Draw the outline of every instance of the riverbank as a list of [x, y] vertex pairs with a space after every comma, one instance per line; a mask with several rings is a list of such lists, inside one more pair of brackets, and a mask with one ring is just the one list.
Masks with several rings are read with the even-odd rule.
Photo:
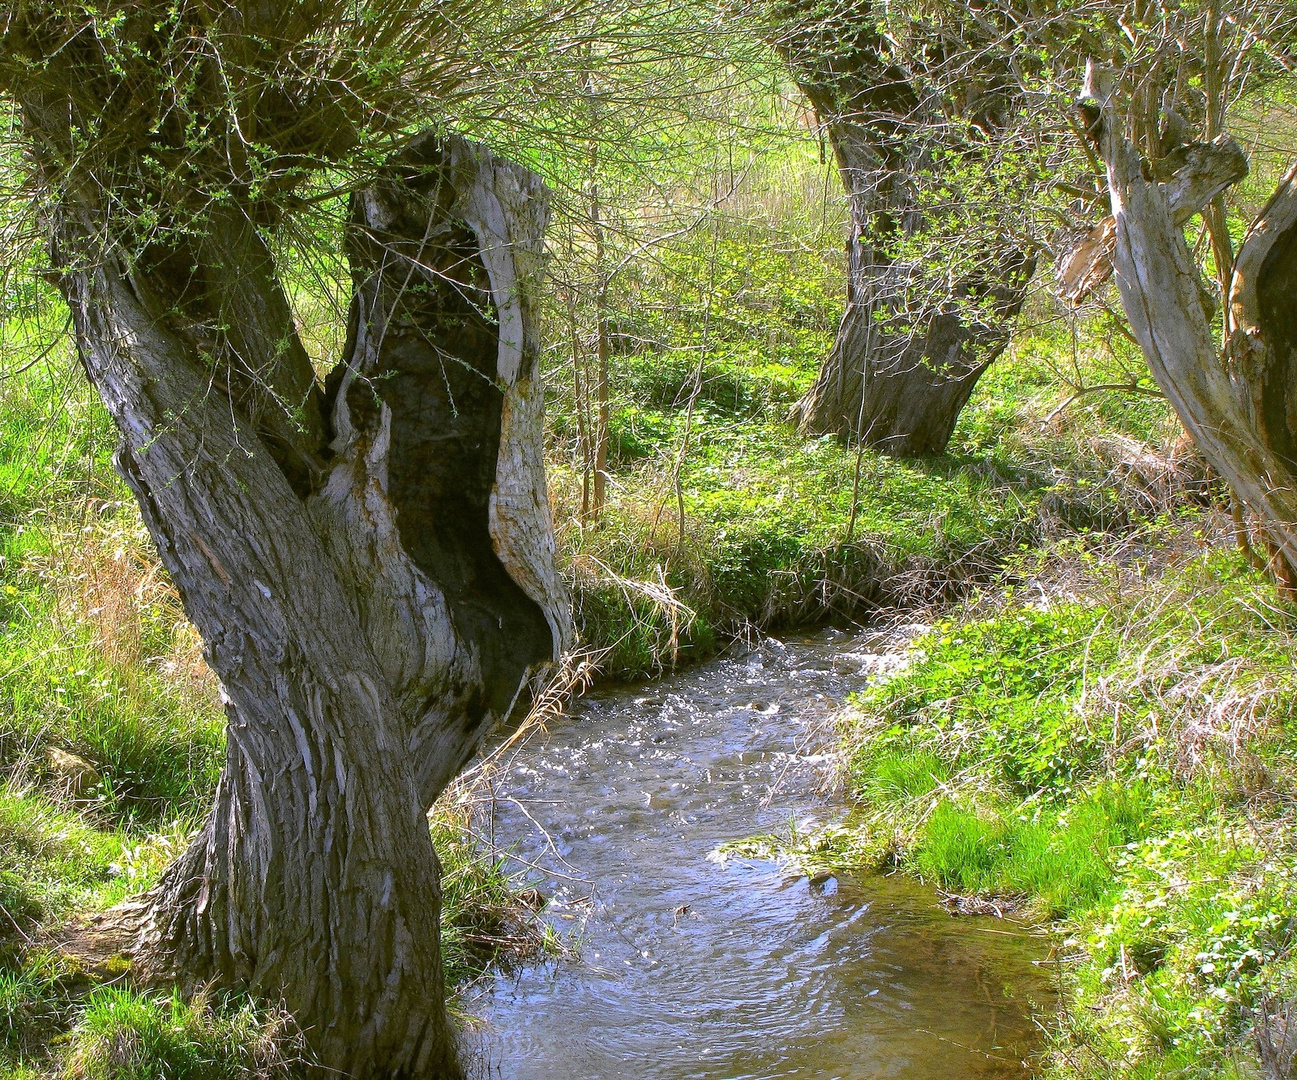
[[1052, 1077], [1288, 1077], [1297, 1043], [1290, 1033], [1297, 964], [1297, 814], [1297, 738], [1291, 729], [1297, 682], [1292, 663], [1294, 613], [1229, 545], [1229, 534], [1206, 519], [1139, 532], [1107, 546], [1067, 543], [1019, 557], [1001, 586], [972, 599], [914, 640], [901, 667], [852, 700], [841, 721], [845, 784], [856, 809], [841, 827], [792, 840], [794, 857], [812, 865], [900, 869], [949, 893], [954, 910], [1010, 910], [1055, 929], [1064, 994], [1059, 1017], [1041, 1019], [1052, 1032], [1044, 1070]]
[[[581, 519], [583, 476], [564, 397], [558, 394], [551, 440], [551, 485], [559, 542], [582, 640], [595, 653], [604, 677], [632, 680], [711, 656], [731, 641], [843, 620], [866, 621], [882, 613], [942, 608], [998, 581], [1020, 553], [1071, 538], [1129, 536], [1181, 514], [1195, 516], [1221, 497], [1192, 451], [1178, 442], [1179, 429], [1161, 398], [1103, 395], [1060, 409], [1057, 327], [1046, 327], [1037, 338], [1025, 334], [1012, 357], [988, 371], [960, 421], [947, 453], [934, 459], [901, 461], [844, 447], [831, 437], [803, 439], [784, 420], [787, 408], [814, 376], [815, 357], [795, 352], [781, 365], [747, 363], [742, 352], [720, 352], [703, 363], [699, 380], [657, 356], [620, 357], [612, 374], [622, 393], [613, 411], [614, 447], [627, 447], [612, 456], [609, 503], [597, 518]], [[1095, 359], [1078, 380], [1102, 378], [1102, 365]]]

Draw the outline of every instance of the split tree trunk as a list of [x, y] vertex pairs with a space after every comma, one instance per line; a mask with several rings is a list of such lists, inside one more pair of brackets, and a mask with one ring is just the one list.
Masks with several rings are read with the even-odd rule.
[[140, 970], [191, 984], [213, 979], [284, 999], [323, 1065], [356, 1077], [460, 1076], [446, 1010], [439, 942], [439, 873], [425, 812], [567, 635], [566, 603], [556, 576], [543, 470], [537, 338], [529, 294], [539, 266], [546, 197], [535, 176], [457, 138], [422, 138], [372, 187], [355, 195], [347, 245], [356, 289], [345, 356], [322, 389], [315, 380], [264, 243], [247, 221], [219, 219], [196, 249], [131, 252], [104, 235], [94, 208], [62, 203], [55, 251], [85, 367], [123, 435], [118, 461], [228, 696], [228, 752], [212, 815], [191, 846], [129, 915]]
[[[1235, 140], [1222, 134], [1209, 143], [1190, 143], [1154, 163], [1150, 170], [1167, 202], [1174, 223], [1181, 226], [1196, 214], [1206, 212], [1225, 190], [1245, 177], [1248, 171], [1247, 156]], [[1112, 275], [1116, 240], [1115, 220], [1110, 216], [1089, 227], [1065, 230], [1057, 237], [1055, 264], [1056, 290], [1061, 299], [1077, 307]]]
[[[1034, 257], [1006, 238], [971, 239], [955, 247], [946, 265], [895, 253], [907, 240], [922, 234], [926, 226], [922, 189], [932, 162], [920, 147], [921, 137], [953, 126], [950, 118], [935, 113], [911, 82], [911, 75], [889, 59], [868, 10], [845, 27], [810, 27], [803, 33], [790, 31], [777, 43], [823, 124], [850, 202], [851, 232], [848, 242], [847, 306], [831, 351], [810, 390], [794, 408], [792, 417], [805, 434], [834, 434], [900, 456], [942, 453], [980, 376], [1008, 344], [1011, 323], [1021, 309], [1035, 265]], [[985, 87], [967, 87], [967, 100], [975, 103], [976, 123], [990, 132], [1003, 127], [1008, 79], [983, 71]], [[958, 135], [940, 135], [959, 152]]]
[[1297, 593], [1297, 358], [1297, 169], [1291, 171], [1248, 232], [1236, 261], [1228, 313], [1229, 346], [1227, 358], [1220, 355], [1204, 310], [1201, 277], [1163, 191], [1145, 178], [1142, 160], [1122, 131], [1109, 88], [1102, 86], [1092, 67], [1087, 77], [1087, 98], [1097, 106], [1093, 133], [1107, 169], [1117, 241], [1113, 261], [1123, 308], [1155, 378], [1199, 449], [1258, 520], [1269, 552], [1271, 569], [1283, 589]]

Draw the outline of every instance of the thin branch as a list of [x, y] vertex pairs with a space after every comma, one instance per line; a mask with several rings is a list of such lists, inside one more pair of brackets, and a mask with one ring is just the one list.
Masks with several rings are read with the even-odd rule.
[[1157, 398], [1164, 398], [1162, 392], [1156, 388], [1141, 385], [1133, 377], [1129, 382], [1097, 384], [1082, 387], [1072, 394], [1042, 419], [1042, 425], [1047, 425], [1078, 400], [1090, 394], [1104, 392], [1119, 392], [1132, 393]]

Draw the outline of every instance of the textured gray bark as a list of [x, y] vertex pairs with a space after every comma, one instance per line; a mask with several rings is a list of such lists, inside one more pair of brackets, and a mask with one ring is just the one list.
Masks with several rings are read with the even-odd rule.
[[284, 999], [324, 1065], [357, 1076], [458, 1076], [439, 951], [439, 872], [425, 811], [568, 636], [566, 601], [556, 575], [543, 469], [536, 333], [530, 291], [540, 267], [546, 196], [535, 176], [461, 140], [424, 137], [354, 202], [347, 244], [356, 287], [347, 350], [324, 389], [316, 384], [267, 252], [255, 229], [217, 219], [195, 252], [131, 255], [103, 234], [93, 210], [63, 201], [55, 254], [85, 367], [123, 435], [118, 461], [228, 696], [228, 752], [212, 816], [151, 893], [118, 916], [134, 933], [139, 970], [190, 984], [211, 979]]
[[1114, 268], [1124, 310], [1156, 380], [1203, 455], [1229, 483], [1242, 504], [1254, 514], [1265, 537], [1275, 578], [1290, 592], [1297, 584], [1297, 463], [1293, 398], [1297, 338], [1292, 315], [1297, 305], [1297, 169], [1290, 173], [1249, 231], [1238, 255], [1229, 306], [1230, 345], [1223, 359], [1202, 304], [1200, 275], [1164, 193], [1145, 177], [1142, 160], [1123, 133], [1108, 90], [1092, 70], [1087, 80], [1087, 99], [1095, 104], [1096, 120], [1092, 131], [1107, 169], [1115, 229]]
[[[1184, 224], [1230, 186], [1245, 177], [1248, 171], [1247, 157], [1235, 140], [1223, 135], [1211, 143], [1191, 143], [1160, 160], [1151, 171], [1167, 201], [1173, 221], [1178, 225]], [[1116, 239], [1114, 219], [1110, 216], [1090, 227], [1066, 231], [1056, 239], [1055, 271], [1058, 296], [1077, 306], [1112, 275]]]
[[[923, 232], [922, 174], [930, 165], [916, 135], [958, 127], [920, 98], [909, 73], [892, 61], [867, 9], [846, 28], [816, 30], [813, 11], [805, 34], [788, 29], [777, 43], [823, 124], [848, 195], [851, 215], [846, 309], [832, 348], [811, 389], [793, 410], [793, 418], [805, 434], [835, 434], [899, 456], [941, 453], [979, 377], [1008, 344], [1010, 326], [1024, 302], [1035, 259], [1008, 238], [969, 239], [950, 252], [950, 265], [923, 264], [890, 253], [897, 241]], [[966, 120], [989, 132], [1003, 129], [1011, 90], [1009, 75], [985, 67], [965, 85]], [[951, 150], [961, 151], [957, 135], [946, 134]]]

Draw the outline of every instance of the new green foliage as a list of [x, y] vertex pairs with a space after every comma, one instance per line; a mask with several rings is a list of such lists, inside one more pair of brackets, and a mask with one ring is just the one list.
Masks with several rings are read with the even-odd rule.
[[[1078, 688], [1090, 665], [1101, 667], [1115, 656], [1115, 642], [1103, 629], [1105, 613], [1100, 609], [1065, 603], [1047, 610], [1017, 609], [998, 617], [969, 624], [949, 619], [917, 642], [905, 674], [886, 681], [859, 699], [861, 710], [906, 732], [925, 732], [966, 762], [976, 761], [981, 769], [998, 770], [1000, 780], [1025, 794], [1066, 789], [1074, 779], [1084, 779], [1096, 763], [1100, 743], [1074, 715]], [[871, 753], [862, 746], [856, 757]]]

